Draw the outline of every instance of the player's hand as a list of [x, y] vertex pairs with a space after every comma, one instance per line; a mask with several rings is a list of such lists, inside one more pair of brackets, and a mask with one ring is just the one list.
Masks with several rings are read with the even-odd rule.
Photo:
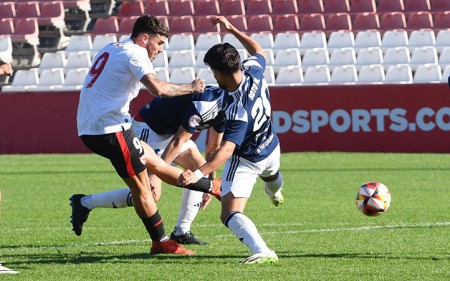
[[204, 193], [203, 195], [203, 199], [200, 206], [200, 210], [204, 211], [208, 205], [211, 201], [212, 197], [212, 195], [208, 193]]
[[154, 199], [155, 203], [157, 203], [161, 196], [162, 190], [161, 179], [159, 179], [156, 175], [152, 174], [153, 175], [149, 175], [150, 188], [152, 192], [152, 195]]
[[204, 80], [200, 78], [197, 78], [191, 83], [193, 87], [193, 92], [196, 93], [201, 93], [203, 92], [206, 85]]
[[213, 16], [210, 20], [210, 21], [213, 26], [217, 24], [220, 24], [222, 27], [223, 28], [229, 31], [230, 30], [232, 29], [232, 25], [231, 24], [225, 17], [221, 16]]
[[7, 63], [0, 65], [1, 70], [0, 68], [0, 74], [3, 75], [7, 76], [11, 76], [13, 72], [11, 64]]
[[179, 176], [178, 183], [181, 186], [186, 186], [190, 184], [196, 183], [199, 179], [191, 170], [187, 169]]

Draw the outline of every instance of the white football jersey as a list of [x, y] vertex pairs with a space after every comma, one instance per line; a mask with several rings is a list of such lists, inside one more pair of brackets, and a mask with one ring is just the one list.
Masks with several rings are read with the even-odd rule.
[[149, 73], [155, 74], [152, 64], [148, 56], [146, 49], [135, 44], [130, 38], [121, 42], [113, 43], [106, 45], [95, 57], [89, 72], [86, 77], [80, 95], [77, 116], [77, 121], [78, 135], [99, 135], [117, 132], [131, 127], [131, 117], [129, 113], [130, 102], [137, 96], [140, 90], [140, 81], [143, 76]]

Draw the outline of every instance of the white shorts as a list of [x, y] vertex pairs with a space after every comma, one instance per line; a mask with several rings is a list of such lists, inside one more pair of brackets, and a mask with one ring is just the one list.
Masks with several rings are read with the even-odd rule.
[[[153, 148], [156, 154], [160, 157], [163, 153], [165, 149], [173, 137], [173, 134], [168, 134], [160, 135], [153, 131], [145, 122], [141, 122], [134, 120], [132, 122], [132, 126], [135, 132], [136, 136], [138, 136], [141, 140], [145, 142]], [[182, 146], [178, 154], [178, 155], [192, 147], [196, 147], [196, 143], [191, 140], [187, 140]]]
[[276, 149], [265, 159], [259, 162], [254, 163], [234, 155], [228, 159], [224, 166], [222, 177], [222, 187], [221, 196], [224, 196], [231, 191], [235, 197], [239, 197], [250, 198], [254, 185], [258, 177], [268, 177], [276, 174], [280, 167], [280, 146], [278, 145]]

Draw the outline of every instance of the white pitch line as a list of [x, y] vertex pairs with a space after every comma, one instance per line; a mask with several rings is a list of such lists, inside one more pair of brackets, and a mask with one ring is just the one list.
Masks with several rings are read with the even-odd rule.
[[[337, 228], [307, 229], [283, 231], [269, 232], [261, 232], [262, 235], [283, 234], [315, 233], [330, 232], [353, 231], [367, 231], [387, 229], [419, 228], [428, 227], [443, 227], [450, 226], [450, 222], [424, 222], [422, 223], [408, 224], [404, 224], [380, 226], [350, 227], [352, 228]], [[104, 246], [118, 245], [150, 243], [150, 239], [146, 239], [142, 240], [122, 240], [106, 242], [78, 243], [66, 244], [47, 246], [27, 246], [18, 248], [14, 247], [9, 249], [7, 248], [3, 248], [2, 251], [7, 251], [30, 250], [51, 249], [55, 249], [77, 247]], [[234, 234], [227, 234], [225, 235], [215, 235], [216, 238], [234, 237]], [[281, 226], [285, 226], [284, 224]]]

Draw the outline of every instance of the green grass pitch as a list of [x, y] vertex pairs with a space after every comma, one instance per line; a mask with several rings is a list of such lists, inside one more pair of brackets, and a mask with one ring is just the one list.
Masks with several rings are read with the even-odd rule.
[[[258, 180], [245, 212], [255, 223], [266, 242], [279, 256], [279, 263], [266, 265], [242, 265], [237, 262], [251, 253], [219, 221], [220, 203], [214, 200], [204, 212], [200, 212], [191, 229], [201, 239], [211, 243], [206, 246], [187, 246], [198, 254], [191, 257], [167, 255], [150, 256], [150, 241], [142, 224], [132, 208], [116, 209], [97, 209], [92, 212], [84, 228], [82, 237], [78, 237], [71, 231], [69, 197], [74, 193], [92, 193], [125, 187], [108, 161], [96, 155], [0, 155], [0, 188], [2, 196], [0, 219], [0, 260], [7, 267], [20, 272], [16, 274], [0, 274], [0, 280], [238, 280], [450, 280], [450, 154], [331, 153], [282, 153], [285, 205], [275, 208], [265, 194], [262, 181]], [[366, 217], [355, 208], [354, 198], [359, 186], [366, 181], [379, 181], [388, 186], [392, 195], [392, 204], [387, 213], [377, 217]], [[177, 218], [181, 193], [179, 188], [164, 185], [162, 198], [158, 205], [164, 221], [166, 232], [170, 234]]]

